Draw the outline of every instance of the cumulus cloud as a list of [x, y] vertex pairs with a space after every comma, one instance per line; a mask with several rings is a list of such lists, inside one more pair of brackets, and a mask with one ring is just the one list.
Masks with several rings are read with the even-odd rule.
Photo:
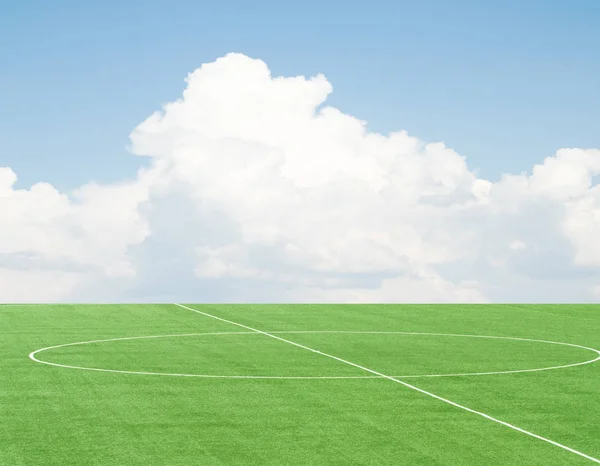
[[67, 298], [77, 285], [92, 277], [131, 277], [136, 273], [127, 255], [128, 246], [142, 241], [149, 234], [146, 222], [136, 209], [148, 194], [148, 174], [142, 174], [134, 181], [120, 185], [100, 186], [93, 184], [85, 185], [70, 195], [58, 192], [54, 187], [46, 183], [39, 183], [26, 190], [17, 190], [12, 188], [17, 179], [16, 174], [8, 168], [0, 168], [0, 268], [3, 272], [0, 284], [0, 300], [38, 300]]
[[[425, 143], [401, 131], [383, 135], [368, 131], [366, 123], [325, 104], [332, 87], [325, 77], [273, 77], [263, 61], [231, 53], [190, 73], [182, 97], [151, 115], [131, 133], [131, 152], [152, 159], [151, 167], [119, 185], [86, 184], [73, 193], [60, 193], [50, 185], [38, 184], [25, 191], [12, 189], [17, 177], [8, 167], [0, 170], [0, 300], [145, 300], [234, 301], [450, 302], [577, 300], [593, 300], [600, 272], [600, 190], [594, 180], [600, 172], [600, 150], [564, 149], [532, 168], [531, 174], [507, 175], [495, 183], [477, 177], [464, 158], [440, 142]], [[29, 275], [40, 284], [31, 293], [16, 291]], [[540, 294], [551, 282], [554, 294]]]

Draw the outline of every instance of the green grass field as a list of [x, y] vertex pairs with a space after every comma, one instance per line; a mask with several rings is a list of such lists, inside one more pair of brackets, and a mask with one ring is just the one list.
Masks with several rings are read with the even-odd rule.
[[[600, 306], [535, 305], [185, 305], [209, 316], [175, 305], [0, 305], [0, 465], [138, 465], [287, 464], [526, 465], [594, 464], [600, 456], [600, 362], [589, 362], [600, 357], [600, 325]], [[481, 338], [473, 336], [492, 336], [512, 338]]]

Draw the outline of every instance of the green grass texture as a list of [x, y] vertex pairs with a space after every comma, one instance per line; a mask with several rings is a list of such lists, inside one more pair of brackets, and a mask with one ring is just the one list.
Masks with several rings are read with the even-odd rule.
[[600, 457], [600, 362], [588, 362], [599, 357], [600, 341], [600, 305], [199, 305], [154, 304], [150, 305], [0, 305], [0, 465], [11, 465], [531, 465], [594, 464]]

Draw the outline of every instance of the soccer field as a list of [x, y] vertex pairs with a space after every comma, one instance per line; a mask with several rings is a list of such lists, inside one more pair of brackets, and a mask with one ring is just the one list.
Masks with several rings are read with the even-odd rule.
[[594, 464], [600, 461], [600, 305], [193, 305], [0, 305], [0, 465], [136, 465], [289, 464], [526, 465]]

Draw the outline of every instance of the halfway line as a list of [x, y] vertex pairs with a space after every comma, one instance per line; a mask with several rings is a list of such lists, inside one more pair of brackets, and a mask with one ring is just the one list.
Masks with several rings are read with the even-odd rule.
[[550, 444], [589, 460], [596, 463], [600, 464], [600, 459], [596, 458], [547, 438], [541, 436], [481, 412], [472, 409], [422, 389], [403, 381], [381, 373], [344, 359], [338, 357], [300, 344], [254, 328], [194, 309], [178, 303], [174, 303], [175, 305], [193, 312], [252, 331], [306, 350], [338, 361], [389, 380], [458, 408], [480, 416], [492, 421], [510, 428], [514, 430]]

